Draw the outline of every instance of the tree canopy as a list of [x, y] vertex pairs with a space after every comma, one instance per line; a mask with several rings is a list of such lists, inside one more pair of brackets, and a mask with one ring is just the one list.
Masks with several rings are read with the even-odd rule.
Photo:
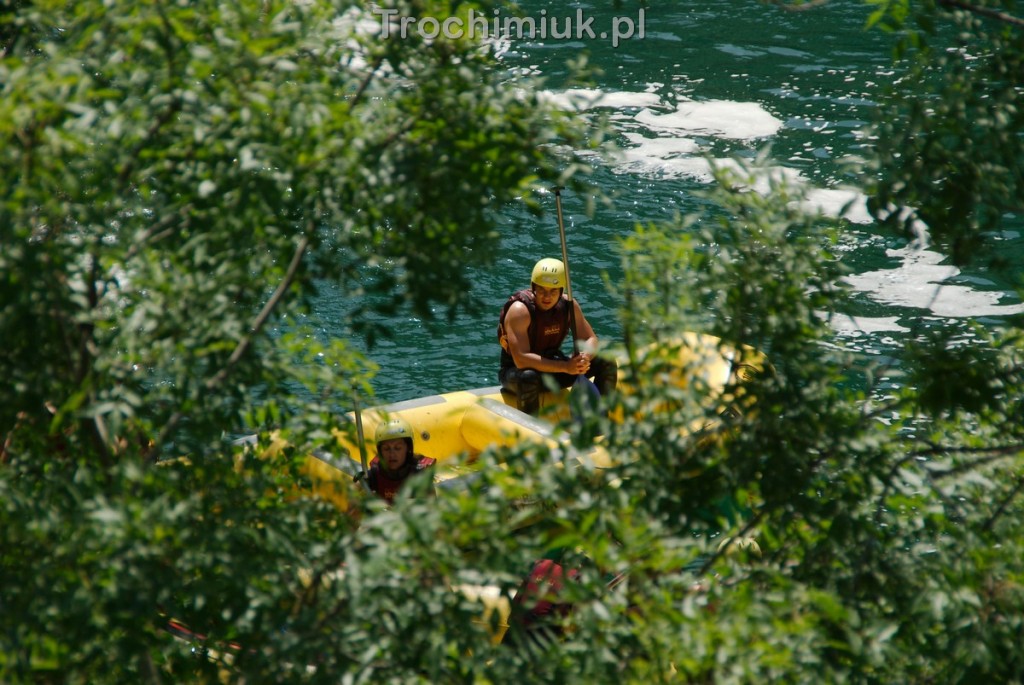
[[[23, 0], [0, 13], [0, 327], [4, 340], [0, 395], [0, 678], [5, 682], [511, 682], [530, 674], [531, 682], [1020, 682], [1022, 618], [1022, 339], [1014, 325], [979, 327], [969, 347], [946, 332], [917, 335], [907, 344], [899, 386], [882, 392], [883, 368], [864, 368], [833, 344], [828, 321], [850, 305], [834, 241], [843, 221], [805, 212], [799, 190], [777, 179], [767, 194], [748, 192], [750, 167], [718, 171], [704, 211], [675, 225], [640, 226], [622, 241], [625, 345], [634, 392], [610, 398], [613, 411], [564, 425], [581, 445], [599, 433], [615, 465], [569, 464], [547, 448], [525, 445], [488, 451], [472, 485], [430, 498], [400, 497], [392, 508], [347, 491], [353, 512], [311, 496], [306, 454], [336, 448], [331, 429], [355, 430], [336, 414], [339, 398], [365, 390], [374, 366], [344, 341], [322, 342], [301, 326], [322, 281], [333, 281], [385, 308], [404, 302], [422, 314], [471, 306], [465, 268], [492, 260], [497, 209], [538, 183], [583, 183], [587, 169], [580, 156], [601, 134], [538, 98], [534, 81], [500, 68], [487, 44], [462, 38], [387, 40], [370, 11], [357, 2], [63, 3]], [[1024, 39], [1012, 3], [902, 2], [875, 3], [875, 27], [902, 32], [901, 80], [882, 103], [861, 179], [878, 219], [937, 242], [958, 264], [994, 259], [985, 239], [1024, 199], [1020, 101]], [[579, 573], [561, 597], [573, 605], [559, 637], [511, 649], [489, 639], [496, 619], [458, 587], [489, 585], [508, 598], [531, 563], [554, 549]], [[651, 340], [669, 344], [691, 329], [764, 350], [772, 363], [726, 389], [728, 411], [699, 384], [664, 384], [665, 358], [643, 353]], [[444, 17], [470, 6], [417, 0], [394, 5], [406, 16]], [[251, 450], [232, 443], [244, 431], [260, 436]], [[681, 432], [696, 416], [712, 429]]]

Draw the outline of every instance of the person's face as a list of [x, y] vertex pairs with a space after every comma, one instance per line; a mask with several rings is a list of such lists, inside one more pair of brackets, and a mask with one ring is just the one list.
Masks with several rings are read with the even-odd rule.
[[387, 470], [394, 471], [401, 467], [406, 458], [408, 450], [408, 446], [405, 438], [398, 438], [387, 440], [380, 443], [379, 448], [382, 461]]
[[534, 288], [535, 300], [537, 307], [542, 311], [548, 310], [555, 306], [561, 296], [562, 289], [556, 287], [550, 288], [535, 284]]

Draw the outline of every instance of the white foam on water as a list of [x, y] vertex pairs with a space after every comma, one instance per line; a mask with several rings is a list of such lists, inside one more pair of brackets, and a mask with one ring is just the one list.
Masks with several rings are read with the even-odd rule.
[[[864, 317], [848, 315], [836, 315], [831, 318], [830, 322], [831, 328], [839, 333], [851, 335], [872, 334], [883, 332], [906, 332], [910, 329], [898, 323], [898, 317]], [[823, 312], [819, 312], [822, 317], [827, 315]]]
[[634, 119], [654, 130], [679, 135], [703, 135], [736, 140], [750, 140], [772, 136], [783, 127], [784, 122], [766, 111], [760, 104], [716, 100], [706, 101], [685, 100], [678, 103], [674, 112], [659, 114], [648, 108], [638, 113]]
[[543, 91], [539, 93], [541, 99], [567, 110], [576, 111], [584, 111], [597, 108], [624, 109], [634, 108], [641, 109], [659, 106], [660, 98], [655, 92], [638, 92], [604, 91], [597, 89], [570, 89], [562, 91]]
[[[723, 158], [714, 160], [714, 167], [732, 171], [738, 178], [750, 181], [745, 188], [761, 195], [767, 196], [771, 191], [773, 186], [785, 183], [791, 187], [806, 186], [806, 181], [800, 171], [789, 167], [777, 166], [766, 166], [749, 169], [743, 168], [738, 160], [730, 158]], [[753, 179], [747, 178], [753, 173]]]
[[607, 91], [596, 89], [570, 89], [562, 91], [542, 91], [539, 96], [545, 101], [567, 111], [584, 112], [597, 109], [613, 110], [610, 117], [629, 144], [605, 161], [614, 172], [676, 178], [687, 177], [709, 184], [713, 179], [709, 163], [701, 156], [702, 148], [696, 137], [711, 137], [738, 140], [753, 140], [775, 135], [785, 123], [770, 114], [759, 104], [716, 100], [708, 101], [682, 100], [674, 106], [664, 103], [659, 92], [665, 84], [649, 83], [645, 92]]
[[804, 204], [805, 209], [811, 211], [819, 211], [826, 216], [837, 217], [842, 217], [854, 223], [863, 224], [869, 224], [874, 221], [867, 209], [867, 199], [865, 195], [853, 189], [810, 189], [807, 194]]
[[620, 173], [628, 172], [646, 175], [676, 178], [683, 177], [692, 177], [708, 183], [711, 179], [711, 170], [707, 161], [698, 155], [701, 147], [694, 139], [683, 137], [676, 138], [660, 137], [651, 138], [639, 133], [628, 132], [623, 134], [630, 145], [619, 150], [613, 160], [614, 170]]
[[887, 250], [887, 256], [902, 259], [902, 264], [895, 268], [878, 270], [850, 276], [844, 279], [854, 288], [865, 293], [875, 301], [891, 306], [900, 306], [929, 310], [939, 317], [961, 318], [992, 316], [1006, 316], [1024, 312], [1024, 304], [999, 304], [1007, 293], [996, 291], [980, 291], [961, 285], [943, 283], [948, 279], [959, 275], [959, 269], [953, 266], [940, 264], [946, 256], [930, 250], [910, 247], [897, 250]]
[[[544, 95], [567, 108], [582, 111], [601, 107], [617, 110], [611, 117], [626, 142], [613, 157], [605, 160], [615, 173], [629, 173], [658, 178], [688, 178], [704, 184], [713, 182], [713, 167], [731, 169], [743, 177], [748, 173], [735, 158], [707, 160], [702, 154], [702, 137], [749, 141], [770, 137], [783, 128], [784, 122], [767, 112], [760, 104], [724, 101], [681, 101], [673, 108], [662, 102], [653, 85], [647, 92], [636, 93], [578, 89]], [[927, 227], [919, 226], [918, 241], [908, 248], [887, 251], [888, 256], [902, 260], [901, 266], [849, 276], [845, 280], [854, 288], [879, 303], [931, 311], [937, 316], [955, 318], [1013, 315], [1024, 311], [1024, 304], [1002, 304], [1008, 293], [976, 290], [966, 285], [945, 283], [960, 273], [957, 268], [941, 264], [945, 256], [927, 249]], [[867, 209], [867, 197], [857, 190], [842, 188], [814, 188], [798, 168], [774, 166], [757, 168], [748, 189], [763, 195], [771, 192], [773, 185], [782, 182], [807, 189], [803, 208], [864, 225], [874, 223]], [[836, 317], [831, 322], [837, 332], [854, 335], [906, 331], [894, 317]]]
[[684, 154], [692, 154], [698, 152], [700, 147], [696, 141], [690, 138], [648, 138], [639, 133], [624, 133], [624, 137], [634, 144], [634, 148], [627, 149], [626, 151], [646, 149], [650, 152], [656, 152], [667, 159]]

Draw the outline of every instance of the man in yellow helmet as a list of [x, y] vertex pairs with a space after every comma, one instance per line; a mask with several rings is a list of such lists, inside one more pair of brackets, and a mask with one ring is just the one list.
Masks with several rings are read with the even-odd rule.
[[[570, 301], [564, 293], [567, 281], [563, 261], [552, 258], [544, 258], [537, 262], [532, 271], [530, 288], [513, 294], [505, 304], [499, 319], [498, 338], [502, 348], [499, 375], [501, 386], [516, 395], [519, 410], [535, 415], [539, 410], [539, 400], [546, 376], [552, 378], [562, 388], [570, 387], [580, 375], [592, 378], [602, 396], [615, 389], [617, 377], [616, 362], [595, 355], [599, 340], [575, 299]], [[561, 347], [573, 324], [578, 352], [569, 357], [562, 353]]]

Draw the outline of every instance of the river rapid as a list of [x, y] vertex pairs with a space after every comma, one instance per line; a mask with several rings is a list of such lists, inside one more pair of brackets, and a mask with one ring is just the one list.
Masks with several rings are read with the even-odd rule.
[[[867, 126], [883, 87], [893, 81], [892, 36], [864, 29], [869, 9], [860, 1], [834, 1], [810, 11], [789, 12], [751, 0], [690, 3], [655, 1], [644, 8], [628, 0], [616, 9], [610, 0], [564, 4], [524, 0], [524, 16], [535, 18], [534, 35], [508, 35], [493, 42], [507, 68], [543, 76], [547, 96], [588, 116], [605, 116], [619, 151], [596, 155], [593, 181], [615, 201], [611, 207], [599, 204], [589, 213], [586, 198], [563, 194], [573, 290], [598, 334], [608, 342], [620, 339], [616, 295], [604, 283], [621, 275], [616, 242], [638, 223], [668, 221], [697, 209], [693, 192], [711, 183], [707, 159], [751, 158], [768, 147], [771, 168], [806, 186], [810, 202], [833, 216], [852, 201], [839, 252], [855, 274], [848, 280], [856, 292], [849, 316], [835, 322], [836, 343], [856, 351], [864, 360], [887, 360], [908, 336], [934, 326], [961, 326], [969, 316], [993, 323], [1024, 310], [1014, 290], [1017, 274], [958, 270], [934, 250], [918, 248], [872, 224], [863, 206], [864, 198], [852, 185], [843, 161], [863, 153]], [[361, 340], [352, 341], [381, 367], [374, 384], [378, 403], [497, 384], [498, 351], [494, 332], [498, 311], [510, 292], [527, 285], [532, 263], [544, 256], [561, 256], [553, 196], [546, 197], [550, 212], [539, 220], [516, 203], [503, 208], [498, 217], [501, 239], [494, 268], [472, 272], [475, 297], [484, 311], [430, 323], [406, 314], [380, 321], [394, 334], [368, 348]], [[346, 318], [352, 301], [339, 287], [325, 285], [310, 323], [321, 337], [352, 337]], [[566, 88], [567, 62], [584, 54], [600, 72], [588, 89]], [[1009, 230], [992, 238], [1013, 264], [1024, 250], [1024, 222], [1018, 216]], [[574, 19], [577, 27], [589, 19], [590, 30], [562, 37]], [[540, 37], [540, 25], [556, 29]]]

